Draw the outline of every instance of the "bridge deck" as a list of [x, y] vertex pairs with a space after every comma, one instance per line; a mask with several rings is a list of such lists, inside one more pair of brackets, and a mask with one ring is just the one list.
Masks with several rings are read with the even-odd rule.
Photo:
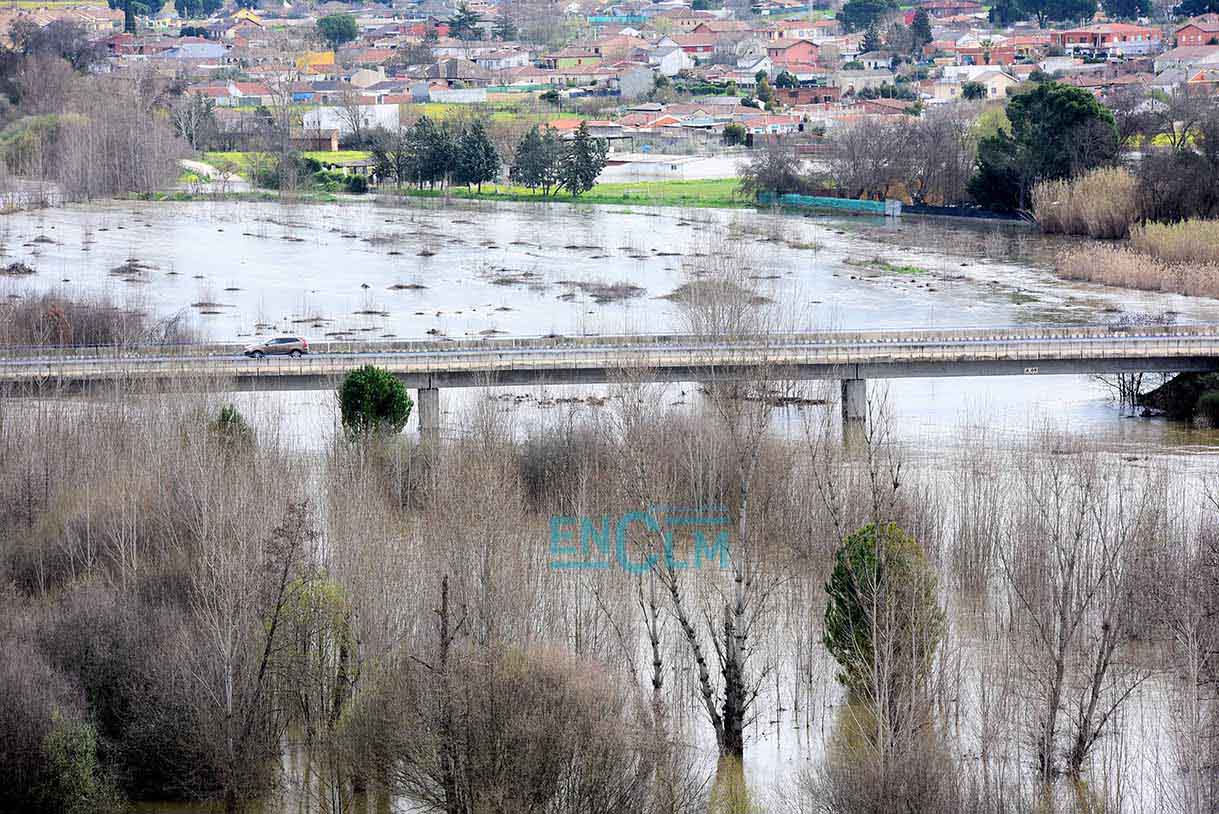
[[366, 363], [386, 367], [413, 387], [464, 387], [494, 384], [571, 384], [605, 382], [628, 376], [656, 382], [750, 377], [808, 379], [836, 379], [1210, 370], [1219, 370], [1219, 326], [1199, 325], [1124, 331], [1102, 326], [1077, 327], [797, 333], [727, 339], [686, 335], [645, 335], [602, 337], [467, 340], [449, 342], [319, 343], [303, 358], [241, 358], [239, 345], [195, 345], [169, 347], [74, 348], [34, 351], [0, 347], [0, 382], [35, 386], [80, 385], [117, 380], [153, 382], [198, 379], [234, 379], [244, 389], [329, 387], [350, 369]]

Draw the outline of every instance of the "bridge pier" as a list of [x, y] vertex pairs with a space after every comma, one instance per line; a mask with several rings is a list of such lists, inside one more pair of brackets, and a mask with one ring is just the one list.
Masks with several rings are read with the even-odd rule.
[[844, 425], [849, 423], [865, 421], [867, 409], [866, 392], [866, 379], [842, 379], [841, 384], [841, 406]]
[[420, 387], [417, 392], [417, 404], [420, 436], [423, 442], [430, 445], [438, 444], [440, 439], [440, 423], [439, 388], [432, 387], [426, 388]]

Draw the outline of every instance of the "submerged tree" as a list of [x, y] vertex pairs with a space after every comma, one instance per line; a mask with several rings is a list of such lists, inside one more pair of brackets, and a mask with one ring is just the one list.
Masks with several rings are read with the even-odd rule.
[[944, 628], [944, 615], [936, 599], [937, 581], [918, 543], [893, 523], [883, 525], [869, 524], [846, 538], [836, 555], [834, 569], [825, 587], [829, 600], [826, 608], [824, 644], [841, 668], [837, 679], [858, 699], [870, 707], [887, 729], [898, 730], [912, 725], [911, 711], [918, 708]]
[[409, 417], [413, 404], [403, 383], [387, 370], [370, 365], [366, 365], [349, 372], [340, 387], [338, 395], [343, 425], [353, 432], [362, 433], [377, 431], [396, 433], [401, 432]]

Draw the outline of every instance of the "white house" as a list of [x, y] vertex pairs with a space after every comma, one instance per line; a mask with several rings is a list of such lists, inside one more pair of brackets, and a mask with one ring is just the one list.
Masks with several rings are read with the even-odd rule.
[[[343, 135], [350, 135], [353, 131], [348, 109], [340, 107], [320, 107], [305, 111], [303, 118], [303, 129], [307, 131], [320, 130], [324, 131], [337, 130]], [[358, 105], [358, 111], [362, 127], [369, 129], [380, 127], [393, 130], [398, 127], [400, 120], [400, 107], [396, 104]]]
[[668, 77], [673, 77], [683, 70], [688, 70], [693, 68], [695, 64], [693, 58], [678, 46], [674, 44], [660, 46], [652, 50], [648, 56], [649, 64], [662, 74]]

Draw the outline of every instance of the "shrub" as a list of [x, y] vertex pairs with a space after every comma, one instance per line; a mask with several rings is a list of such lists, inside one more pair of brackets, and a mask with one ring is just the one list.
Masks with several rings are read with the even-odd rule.
[[237, 409], [232, 405], [225, 405], [219, 412], [218, 417], [210, 424], [210, 429], [225, 449], [230, 450], [246, 449], [254, 444], [254, 435], [252, 429]]
[[1191, 219], [1172, 224], [1148, 223], [1134, 227], [1131, 232], [1131, 245], [1136, 249], [1168, 263], [1198, 263], [1219, 264], [1219, 220]]
[[426, 799], [443, 799], [446, 769], [442, 759], [447, 750], [460, 756], [463, 770], [452, 781], [462, 799], [495, 801], [494, 811], [615, 812], [619, 814], [642, 814], [648, 810], [650, 778], [653, 770], [648, 742], [646, 714], [632, 685], [613, 680], [598, 663], [550, 651], [464, 647], [450, 664], [446, 690], [425, 667], [412, 666], [404, 679], [353, 711], [347, 723], [355, 744], [367, 744], [380, 764], [394, 766], [394, 790]]
[[1195, 408], [1195, 415], [1200, 416], [1212, 427], [1219, 427], [1219, 391], [1211, 390], [1202, 394], [1198, 399]]
[[385, 431], [393, 433], [400, 432], [408, 420], [413, 404], [404, 385], [390, 372], [374, 366], [366, 365], [350, 372], [345, 378], [338, 392], [343, 425], [353, 432]]
[[1049, 180], [1037, 184], [1031, 192], [1034, 215], [1044, 232], [1085, 235], [1100, 239], [1118, 239], [1127, 235], [1138, 214], [1138, 179], [1124, 168], [1102, 167], [1074, 179]]
[[738, 123], [730, 123], [724, 126], [722, 135], [723, 141], [726, 146], [740, 145], [745, 143], [747, 134], [745, 127]]
[[[44, 293], [15, 299], [0, 300], [0, 344], [46, 346], [107, 346], [133, 343], [156, 344], [173, 344], [188, 343], [197, 339], [196, 333], [186, 324], [187, 316], [183, 311], [155, 322], [142, 310], [121, 304], [105, 293], [80, 297], [57, 293]], [[145, 273], [144, 267], [134, 261], [128, 261], [122, 272], [138, 278]]]
[[[918, 543], [894, 523], [879, 527], [870, 523], [848, 537], [836, 553], [835, 567], [825, 588], [829, 598], [826, 610], [824, 644], [842, 669], [837, 679], [860, 699], [875, 700], [883, 695], [876, 683], [878, 674], [889, 671], [899, 684], [909, 688], [924, 678], [943, 631], [943, 613], [936, 601], [936, 579]], [[878, 665], [875, 659], [877, 652], [886, 654], [890, 664]]]
[[0, 661], [0, 744], [0, 810], [75, 814], [116, 809], [117, 796], [112, 785], [106, 781], [98, 766], [96, 733], [86, 719], [83, 694], [60, 672], [47, 663], [28, 641], [10, 641], [6, 645], [6, 658]]
[[354, 194], [365, 194], [368, 190], [368, 182], [363, 176], [355, 175], [347, 176], [346, 182], [347, 192]]

